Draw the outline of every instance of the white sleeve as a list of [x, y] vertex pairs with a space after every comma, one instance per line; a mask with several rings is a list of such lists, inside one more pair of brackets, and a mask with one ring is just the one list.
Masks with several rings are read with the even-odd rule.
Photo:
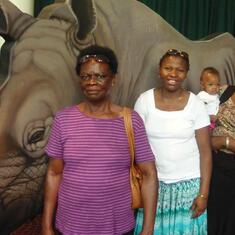
[[196, 97], [198, 99], [195, 99], [194, 114], [195, 112], [195, 130], [198, 129], [205, 127], [210, 125], [210, 119], [204, 103]]
[[145, 124], [146, 119], [147, 109], [147, 107], [146, 100], [144, 94], [141, 94], [137, 100], [134, 106], [134, 110], [138, 113], [143, 120]]

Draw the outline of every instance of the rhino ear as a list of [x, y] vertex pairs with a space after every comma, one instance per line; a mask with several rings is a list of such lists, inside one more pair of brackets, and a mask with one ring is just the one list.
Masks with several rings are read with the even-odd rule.
[[43, 8], [38, 17], [41, 18], [48, 18], [46, 19], [55, 18], [62, 20], [61, 19], [72, 23], [77, 25], [76, 40], [82, 41], [83, 40], [87, 39], [94, 30], [95, 30], [96, 26], [96, 16], [95, 5], [93, 0], [56, 0], [55, 3]]
[[2, 8], [0, 8], [0, 35], [4, 38], [6, 39], [7, 31], [8, 33], [8, 29], [7, 25], [8, 27], [7, 21], [6, 14], [5, 16], [4, 12]]
[[13, 4], [8, 0], [0, 0], [0, 35], [7, 40], [12, 39], [18, 39], [20, 36], [25, 30], [27, 28], [33, 23], [35, 22], [35, 19], [31, 16], [22, 12]]
[[[38, 16], [38, 18], [43, 19], [51, 19], [55, 18], [61, 20], [62, 20], [76, 24], [77, 22], [77, 20], [72, 11], [71, 7], [67, 4], [65, 4], [65, 1], [56, 1], [55, 3], [47, 6], [42, 9]], [[62, 3], [59, 3], [60, 2]]]

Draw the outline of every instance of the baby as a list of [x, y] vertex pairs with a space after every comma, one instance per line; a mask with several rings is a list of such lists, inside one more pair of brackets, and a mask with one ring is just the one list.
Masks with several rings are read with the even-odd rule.
[[210, 114], [210, 119], [211, 123], [210, 127], [212, 130], [215, 126], [216, 118], [217, 111], [218, 112], [220, 100], [219, 102], [219, 94], [218, 96], [220, 85], [220, 76], [218, 70], [212, 67], [208, 67], [204, 69], [203, 70], [200, 77], [200, 84], [201, 90], [198, 94], [198, 97], [205, 103], [209, 116]]

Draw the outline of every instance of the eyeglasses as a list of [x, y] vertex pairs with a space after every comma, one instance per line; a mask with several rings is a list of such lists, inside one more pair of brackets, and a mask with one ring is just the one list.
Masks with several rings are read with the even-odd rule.
[[168, 55], [179, 56], [183, 58], [188, 60], [189, 54], [188, 56], [188, 52], [187, 54], [186, 52], [174, 49], [171, 49], [167, 51], [166, 54]]
[[100, 63], [109, 63], [110, 61], [106, 56], [102, 55], [98, 55], [94, 54], [96, 55], [86, 55], [80, 58], [79, 63], [80, 64], [86, 63], [88, 60], [93, 59], [97, 62]]
[[88, 81], [92, 79], [92, 77], [95, 77], [95, 79], [99, 84], [103, 84], [105, 80], [109, 77], [109, 75], [94, 73], [96, 74], [85, 74], [79, 75], [80, 79], [84, 81]]

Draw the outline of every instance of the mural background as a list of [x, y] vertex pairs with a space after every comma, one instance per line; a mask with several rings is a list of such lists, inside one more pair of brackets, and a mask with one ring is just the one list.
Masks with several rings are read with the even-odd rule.
[[[215, 34], [223, 32], [229, 32], [235, 36], [235, 1], [233, 0], [168, 0], [138, 0], [145, 4], [153, 10], [160, 14], [164, 19], [185, 36], [192, 40], [196, 40], [204, 38], [208, 38], [208, 35]], [[45, 6], [54, 2], [54, 0], [35, 0], [34, 16], [37, 16], [41, 9]]]
[[[24, 193], [29, 191], [29, 202], [35, 202], [33, 195], [35, 195], [34, 186], [40, 186], [37, 188], [42, 188], [37, 182], [44, 173], [45, 167], [44, 161], [40, 162], [43, 157], [34, 150], [38, 149], [31, 149], [30, 146], [36, 143], [44, 140], [48, 133], [49, 122], [44, 120], [50, 120], [57, 109], [67, 105], [74, 101], [70, 95], [76, 93], [73, 83], [69, 82], [71, 78], [76, 82], [76, 77], [74, 73], [74, 62], [73, 58], [75, 54], [68, 54], [67, 47], [63, 47], [64, 43], [63, 39], [67, 37], [60, 35], [69, 35], [71, 40], [69, 44], [64, 44], [71, 46], [69, 53], [81, 46], [73, 37], [75, 34], [71, 33], [67, 34], [67, 30], [72, 22], [65, 22], [65, 24], [61, 24], [54, 20], [48, 23], [47, 27], [53, 26], [52, 28], [58, 25], [62, 31], [45, 30], [45, 24], [41, 24], [40, 20], [33, 24], [31, 29], [25, 33], [22, 38], [15, 38], [20, 49], [21, 42], [25, 45], [28, 53], [24, 54], [28, 60], [22, 59], [23, 57], [18, 56], [19, 49], [14, 52], [13, 58], [14, 70], [10, 73], [11, 77], [8, 84], [7, 88], [2, 91], [4, 99], [2, 99], [1, 116], [2, 134], [5, 138], [0, 139], [6, 141], [0, 146], [5, 147], [5, 142], [10, 146], [8, 152], [3, 149], [3, 154], [7, 153], [7, 160], [11, 160], [12, 152], [14, 153], [15, 160], [23, 160], [23, 167], [17, 163], [17, 172], [12, 166], [14, 161], [6, 162], [11, 164], [11, 174], [2, 177], [5, 181], [1, 180], [2, 184], [4, 183], [9, 188], [3, 192], [3, 201], [13, 201], [18, 194], [22, 193], [25, 197], [17, 197], [24, 200], [27, 195]], [[173, 30], [174, 27], [190, 39], [200, 39], [212, 33], [228, 31], [227, 29], [228, 23], [220, 24], [221, 20], [227, 19], [231, 22], [234, 30], [234, 22], [233, 16], [234, 8], [234, 3], [230, 1], [223, 1], [223, 2], [229, 4], [224, 7], [217, 9], [218, 5], [212, 5], [217, 2], [222, 4], [222, 1], [207, 1], [208, 0], [194, 2], [190, 0], [186, 1], [171, 0], [148, 2], [142, 1], [147, 5], [152, 3], [151, 8], [157, 8], [164, 10], [160, 13], [173, 27], [164, 22], [165, 27], [158, 27], [163, 21], [161, 17], [157, 16], [152, 11], [148, 11], [149, 15], [145, 16], [136, 8], [136, 12], [128, 3], [138, 3], [138, 1], [122, 0], [97, 0], [97, 4], [105, 4], [109, 5], [109, 1], [114, 4], [119, 14], [121, 14], [120, 7], [124, 10], [122, 17], [116, 18], [112, 11], [108, 11], [107, 20], [111, 21], [113, 26], [111, 30], [117, 34], [107, 34], [99, 33], [104, 31], [108, 32], [106, 24], [100, 26], [95, 32], [94, 36], [98, 43], [112, 43], [114, 44], [120, 58], [126, 58], [125, 63], [120, 67], [123, 69], [120, 77], [127, 78], [124, 80], [120, 80], [119, 86], [117, 86], [115, 94], [122, 94], [119, 96], [114, 96], [121, 102], [126, 102], [126, 100], [133, 100], [140, 92], [155, 84], [155, 61], [159, 60], [158, 56], [163, 52], [159, 50], [165, 50], [171, 46], [177, 41], [177, 46], [181, 47], [187, 51], [188, 47], [183, 47], [186, 39]], [[208, 61], [222, 68], [224, 64], [226, 74], [231, 81], [235, 70], [234, 63], [234, 57], [229, 57], [230, 54], [226, 54], [226, 50], [219, 51], [217, 45], [210, 40], [206, 48], [208, 47]], [[112, 22], [123, 21], [120, 25], [125, 25], [123, 22], [129, 22], [127, 11], [132, 8], [135, 17], [143, 16], [143, 22], [138, 21], [138, 27], [131, 27], [137, 30], [133, 40], [133, 35], [128, 34], [130, 28], [120, 27]], [[40, 222], [40, 217], [36, 217], [35, 223], [30, 221], [18, 229], [16, 233], [10, 235], [35, 235], [31, 228], [38, 228], [35, 234], [39, 234]], [[35, 7], [31, 14], [37, 16], [36, 8], [39, 12], [43, 6], [55, 1], [45, 1], [35, 0]], [[14, 208], [14, 212], [7, 210], [9, 217], [17, 220], [17, 215], [22, 214], [22, 209], [16, 209]], [[0, 221], [3, 227], [11, 221], [0, 210]], [[147, 77], [148, 74], [148, 87], [145, 87], [138, 83], [138, 77]], [[198, 48], [192, 48], [192, 58], [197, 58], [197, 53], [201, 54], [200, 49], [204, 52], [204, 49]], [[59, 66], [50, 62], [55, 61], [62, 63], [67, 62], [70, 67], [69, 71], [65, 70], [68, 66]], [[75, 0], [76, 4], [83, 3], [77, 6], [77, 9], [82, 9], [88, 0], [81, 1]], [[33, 4], [34, 0], [23, 1], [23, 6], [16, 5], [22, 10], [27, 12], [24, 8], [27, 2]], [[213, 10], [220, 10], [223, 9], [224, 17], [214, 14]], [[231, 48], [235, 48], [234, 42], [229, 44], [230, 41], [227, 34], [227, 47]], [[50, 43], [45, 43], [44, 37], [52, 33]], [[195, 71], [199, 69], [194, 66], [191, 71], [194, 77], [198, 77]], [[221, 63], [220, 60], [228, 62], [232, 69], [228, 70], [224, 63]], [[60, 89], [61, 87], [65, 88], [70, 84], [73, 90], [66, 93], [67, 89]], [[145, 42], [140, 50], [135, 50], [142, 40]], [[19, 145], [15, 146], [11, 146], [13, 136]], [[7, 184], [9, 179], [13, 174], [14, 184]], [[211, 18], [215, 24], [216, 28], [215, 32], [211, 27]], [[203, 59], [196, 63], [196, 66], [203, 66]], [[8, 235], [10, 234], [0, 229], [0, 235]], [[5, 163], [4, 158], [2, 162], [3, 169], [8, 170]], [[195, 37], [186, 34], [186, 32], [192, 33], [195, 29]], [[25, 188], [21, 187], [22, 179], [27, 179], [26, 183], [23, 181]], [[58, 60], [60, 54], [65, 56], [64, 60]], [[63, 53], [56, 53], [62, 48], [66, 49]], [[223, 25], [224, 29], [219, 31], [218, 25]], [[23, 42], [29, 38], [32, 44]], [[134, 53], [126, 57], [126, 51]], [[22, 102], [22, 106], [20, 102], [28, 99], [33, 102]], [[62, 46], [56, 46], [58, 41], [62, 42]], [[140, 59], [142, 54], [145, 54], [145, 60]], [[92, 37], [88, 38], [87, 43], [91, 43]], [[156, 35], [159, 35], [158, 40], [158, 44], [156, 44]], [[35, 208], [33, 203], [26, 204]], [[223, 40], [221, 48], [226, 46]], [[39, 47], [30, 47], [36, 43]], [[53, 69], [53, 65], [57, 68], [61, 68], [61, 70]], [[37, 84], [46, 84], [42, 88]], [[84, 21], [87, 28], [87, 22], [94, 22], [93, 21]], [[53, 46], [51, 50], [47, 50], [49, 46]], [[215, 53], [219, 59], [216, 62]], [[54, 73], [47, 75], [47, 71]], [[35, 89], [28, 89], [33, 87], [36, 83]], [[36, 184], [30, 177], [34, 177]], [[15, 123], [20, 127], [17, 130]], [[135, 69], [137, 68], [144, 68], [144, 70]], [[19, 106], [23, 110], [19, 112]], [[41, 112], [43, 106], [45, 112]], [[46, 45], [46, 50], [40, 50], [45, 47]], [[87, 15], [88, 18], [94, 14]], [[235, 56], [233, 49], [231, 53]], [[24, 204], [19, 203], [22, 208]], [[83, 19], [88, 20], [84, 17], [78, 19]], [[8, 2], [5, 0], [0, 0], [3, 2]], [[146, 23], [149, 28], [145, 28]], [[35, 70], [34, 67], [41, 68]], [[98, 16], [103, 17], [102, 13]], [[28, 17], [27, 21], [21, 21], [28, 23]], [[34, 54], [34, 60], [31, 59]], [[189, 80], [191, 84], [193, 79]], [[13, 118], [9, 120], [8, 116]], [[40, 143], [40, 152], [42, 147]], [[35, 203], [37, 206], [41, 203]], [[228, 58], [228, 60], [222, 59], [223, 58]], [[5, 218], [8, 223], [4, 222]], [[35, 19], [31, 19], [33, 23]], [[234, 31], [230, 32], [234, 35]], [[49, 101], [50, 105], [46, 105]], [[30, 231], [26, 230], [30, 227]], [[206, 43], [203, 40], [202, 44]], [[128, 68], [135, 68], [131, 70]], [[17, 190], [15, 191], [15, 184]], [[143, 60], [145, 64], [142, 64]], [[55, 40], [58, 35], [59, 37]]]

